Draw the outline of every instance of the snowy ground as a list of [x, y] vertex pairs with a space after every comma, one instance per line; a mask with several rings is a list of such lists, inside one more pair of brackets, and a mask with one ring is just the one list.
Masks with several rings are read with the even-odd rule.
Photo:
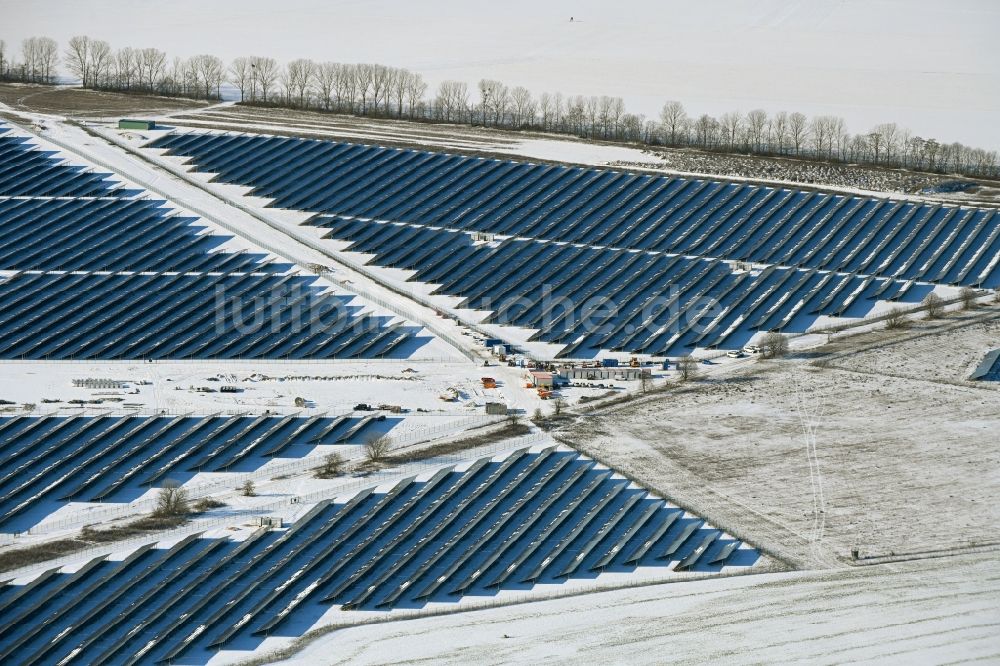
[[[840, 566], [856, 548], [862, 557], [956, 547], [994, 541], [1000, 495], [999, 450], [995, 433], [1000, 431], [1000, 390], [964, 380], [976, 351], [996, 337], [997, 305], [990, 310], [967, 316], [969, 327], [909, 340], [913, 333], [878, 332], [835, 340], [832, 344], [785, 361], [744, 364], [745, 372], [725, 378], [712, 376], [686, 390], [669, 392], [598, 412], [564, 433], [566, 441], [623, 471], [755, 543], [808, 566]], [[816, 367], [809, 362], [831, 354], [831, 368]], [[896, 374], [874, 374], [873, 363]], [[958, 315], [936, 327], [954, 327]], [[901, 342], [886, 345], [893, 336]]]
[[759, 108], [844, 116], [851, 132], [861, 132], [880, 122], [896, 122], [920, 136], [1000, 149], [1000, 127], [993, 121], [1000, 106], [1000, 74], [995, 30], [1000, 10], [995, 3], [970, 0], [942, 3], [931, 0], [847, 0], [836, 3], [779, 0], [700, 3], [650, 0], [624, 7], [596, 0], [565, 0], [543, 3], [514, 0], [502, 8], [453, 0], [423, 2], [298, 0], [284, 4], [280, 13], [264, 0], [178, 1], [152, 16], [137, 16], [133, 5], [117, 0], [96, 0], [86, 3], [4, 1], [0, 7], [5, 20], [0, 35], [13, 49], [21, 37], [45, 34], [65, 44], [72, 35], [85, 34], [110, 41], [113, 46], [159, 47], [172, 57], [211, 53], [228, 60], [241, 55], [273, 56], [284, 63], [298, 57], [345, 62], [378, 62], [421, 72], [434, 90], [442, 80], [457, 79], [473, 87], [480, 78], [493, 78], [541, 93], [623, 96], [630, 111], [655, 117], [666, 99], [682, 100], [693, 115]]
[[1000, 659], [1000, 611], [1000, 562], [994, 553], [832, 571], [761, 575], [635, 588], [460, 614], [344, 629], [323, 636], [294, 657], [278, 662], [286, 666], [305, 666], [316, 663], [384, 664], [411, 663], [458, 664], [540, 663], [561, 664], [598, 663], [662, 664], [747, 663], [873, 663], [888, 664], [994, 662]]
[[[409, 419], [434, 422], [459, 415], [482, 414], [486, 401], [513, 402], [516, 387], [503, 384], [494, 389], [484, 389], [480, 380], [484, 370], [468, 362], [448, 361], [421, 362], [405, 360], [354, 361], [192, 361], [122, 362], [0, 361], [0, 398], [36, 404], [36, 412], [73, 411], [70, 400], [106, 398], [105, 403], [90, 410], [122, 411], [127, 405], [143, 412], [191, 413], [198, 414], [238, 412], [291, 414], [346, 413], [359, 403], [396, 405], [404, 408]], [[72, 379], [97, 378], [128, 381], [128, 389], [100, 390], [73, 387]], [[457, 400], [445, 402], [440, 397], [451, 387], [457, 391]], [[242, 390], [238, 393], [218, 393], [221, 385], [232, 385]], [[306, 400], [306, 408], [295, 406], [296, 396]], [[199, 392], [199, 388], [210, 388], [213, 392]]]

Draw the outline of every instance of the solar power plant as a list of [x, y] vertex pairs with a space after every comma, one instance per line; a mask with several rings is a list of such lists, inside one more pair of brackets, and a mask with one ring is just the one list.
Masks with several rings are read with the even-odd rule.
[[183, 483], [199, 472], [242, 472], [255, 470], [272, 458], [302, 457], [319, 445], [358, 444], [374, 433], [382, 434], [399, 420], [374, 417], [287, 416], [197, 417], [188, 416], [56, 417], [0, 417], [0, 531], [13, 532], [28, 528], [69, 501], [86, 502], [129, 502], [168, 480]]
[[27, 583], [0, 588], [0, 660], [15, 656], [20, 664], [61, 663], [203, 663], [220, 648], [251, 649], [268, 635], [298, 636], [332, 608], [363, 611], [421, 607], [429, 603], [453, 603], [465, 597], [490, 597], [502, 590], [529, 590], [538, 583], [561, 584], [572, 579], [591, 579], [603, 572], [628, 572], [640, 567], [707, 574], [752, 566], [759, 558], [758, 552], [577, 454], [552, 447], [536, 453], [523, 449], [497, 461], [486, 457], [463, 469], [445, 468], [426, 480], [404, 479], [385, 491], [366, 490], [344, 501], [322, 501], [286, 530], [260, 530], [241, 540], [193, 535], [166, 547], [144, 546], [117, 562], [98, 556], [71, 574], [52, 569]]
[[54, 155], [11, 133], [0, 123], [0, 359], [143, 359], [278, 358], [284, 359], [406, 357], [428, 340], [415, 335], [419, 328], [392, 322], [392, 317], [362, 314], [350, 297], [330, 293], [312, 278], [290, 274], [290, 265], [266, 261], [263, 253], [225, 251], [221, 246], [232, 237], [210, 234], [194, 218], [177, 214], [160, 201], [136, 197], [143, 192], [125, 189], [105, 175], [68, 165]]
[[[738, 348], [758, 330], [803, 331], [820, 316], [864, 316], [877, 300], [918, 301], [936, 284], [994, 287], [1000, 285], [1000, 217], [996, 210], [925, 204], [742, 184], [523, 163], [314, 140], [207, 133], [168, 134], [149, 145], [189, 159], [195, 170], [216, 174], [217, 181], [248, 186], [252, 195], [272, 199], [271, 206], [319, 213], [310, 223], [330, 230], [327, 237], [353, 242], [347, 249], [375, 254], [373, 264], [415, 270], [412, 280], [438, 284], [437, 293], [466, 298], [463, 306], [492, 310], [515, 298], [518, 305], [492, 321], [537, 329], [534, 339], [565, 345], [562, 357], [590, 356], [600, 349], [673, 355], [698, 347]], [[553, 316], [542, 308], [543, 284], [556, 297], [568, 297], [578, 304], [593, 298], [615, 303], [616, 312], [584, 331], [580, 306], [575, 317]], [[709, 298], [722, 307], [699, 318], [677, 316]], [[471, 231], [498, 235], [494, 243], [472, 243]], [[751, 262], [757, 271], [735, 271], [732, 262]]]

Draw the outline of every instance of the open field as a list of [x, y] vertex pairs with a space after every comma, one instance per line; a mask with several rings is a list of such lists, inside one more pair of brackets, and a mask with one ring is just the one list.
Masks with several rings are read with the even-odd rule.
[[202, 107], [207, 103], [188, 99], [157, 96], [136, 95], [90, 90], [74, 87], [0, 83], [0, 103], [5, 104], [15, 110], [85, 118], [137, 114], [161, 114]]
[[[1000, 390], [962, 381], [975, 351], [996, 338], [997, 314], [994, 309], [989, 320], [907, 342], [908, 333], [895, 334], [900, 344], [887, 344], [888, 333], [844, 339], [809, 353], [809, 357], [754, 364], [746, 372], [727, 380], [710, 378], [681, 389], [598, 412], [562, 434], [568, 442], [695, 509], [764, 547], [808, 566], [835, 566], [850, 559], [852, 549], [859, 549], [861, 557], [920, 552], [997, 541], [994, 527], [998, 521], [1000, 443], [993, 435], [1000, 430]], [[854, 355], [850, 349], [876, 340], [884, 346]], [[833, 367], [823, 369], [812, 364], [834, 353]], [[892, 376], [873, 371], [873, 365], [896, 370]]]

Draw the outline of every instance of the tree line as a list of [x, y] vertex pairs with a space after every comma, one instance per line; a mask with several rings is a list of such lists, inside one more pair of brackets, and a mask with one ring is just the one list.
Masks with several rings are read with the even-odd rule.
[[[299, 58], [283, 65], [271, 57], [241, 56], [227, 64], [211, 54], [169, 60], [167, 54], [155, 48], [113, 50], [106, 41], [74, 36], [63, 54], [65, 66], [86, 88], [190, 97], [197, 99], [220, 99], [223, 84], [230, 83], [239, 93], [241, 103], [315, 110], [346, 114], [562, 133], [589, 139], [634, 143], [648, 146], [689, 147], [710, 151], [791, 157], [987, 177], [1000, 177], [997, 152], [917, 136], [893, 123], [882, 123], [865, 132], [851, 134], [842, 118], [826, 114], [809, 118], [800, 112], [734, 111], [715, 117], [708, 114], [691, 115], [679, 101], [666, 101], [656, 119], [628, 111], [621, 97], [575, 95], [545, 92], [537, 96], [526, 88], [484, 78], [474, 86], [462, 81], [444, 81], [432, 92], [420, 73], [380, 64], [323, 62]], [[55, 42], [47, 37], [33, 37], [22, 41], [20, 63], [8, 56], [0, 40], [0, 79], [44, 83], [54, 81], [60, 53]]]

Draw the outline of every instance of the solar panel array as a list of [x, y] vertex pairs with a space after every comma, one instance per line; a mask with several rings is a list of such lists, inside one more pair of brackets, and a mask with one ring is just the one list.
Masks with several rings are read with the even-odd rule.
[[0, 591], [0, 661], [17, 654], [18, 664], [57, 663], [70, 656], [80, 664], [203, 663], [220, 648], [252, 649], [267, 635], [298, 636], [333, 606], [365, 610], [420, 606], [430, 602], [454, 602], [465, 596], [493, 595], [504, 589], [529, 589], [537, 583], [560, 583], [572, 578], [591, 578], [601, 571], [630, 571], [638, 566], [669, 567], [677, 571], [718, 572], [729, 566], [751, 566], [760, 555], [735, 540], [574, 453], [549, 449], [536, 453], [521, 450], [502, 460], [482, 459], [465, 470], [444, 469], [426, 481], [405, 479], [387, 492], [364, 491], [345, 503], [321, 502], [286, 531], [257, 531], [244, 541], [192, 536], [169, 548], [141, 548], [121, 562], [97, 558], [73, 573], [48, 572], [26, 585], [6, 585]]
[[[877, 300], [920, 300], [929, 290], [926, 283], [993, 287], [1000, 284], [1000, 215], [994, 210], [934, 205], [749, 185], [512, 162], [303, 139], [206, 133], [165, 135], [150, 145], [188, 158], [197, 170], [217, 174], [216, 180], [250, 187], [253, 195], [273, 199], [272, 206], [322, 213], [312, 223], [331, 229], [329, 237], [356, 242], [350, 249], [376, 253], [373, 263], [417, 270], [416, 280], [441, 283], [437, 293], [466, 297], [475, 305], [496, 294], [483, 286], [520, 285], [516, 294], [539, 300], [543, 281], [579, 304], [591, 297], [611, 299], [626, 312], [607, 322], [608, 331], [592, 332], [563, 321], [538, 326], [535, 303], [515, 323], [539, 330], [536, 339], [569, 345], [561, 354], [571, 356], [605, 348], [673, 355], [693, 346], [739, 346], [757, 330], [803, 330], [819, 315], [864, 315]], [[675, 297], [670, 306], [712, 297], [730, 312], [716, 320], [685, 328], [655, 309], [630, 315], [636, 304]], [[497, 245], [477, 249], [459, 231], [501, 235]], [[753, 276], [731, 270], [735, 260], [766, 266]], [[452, 261], [455, 252], [469, 261]]]
[[136, 198], [142, 191], [128, 190], [105, 175], [64, 163], [54, 155], [13, 134], [0, 123], [0, 272], [0, 344], [0, 358], [52, 359], [359, 358], [408, 355], [428, 340], [414, 337], [418, 328], [390, 322], [392, 318], [360, 314], [349, 298], [330, 294], [312, 278], [287, 274], [291, 266], [266, 261], [263, 253], [225, 251], [221, 246], [231, 237], [209, 234], [194, 218], [178, 215], [159, 201]]
[[180, 483], [199, 472], [249, 471], [258, 468], [271, 458], [304, 455], [320, 444], [361, 444], [369, 434], [385, 432], [396, 420], [377, 421], [375, 416], [306, 417], [286, 416], [202, 417], [177, 416], [167, 417], [0, 417], [0, 530], [11, 532], [28, 528], [69, 501], [92, 502], [127, 502], [169, 479]]

